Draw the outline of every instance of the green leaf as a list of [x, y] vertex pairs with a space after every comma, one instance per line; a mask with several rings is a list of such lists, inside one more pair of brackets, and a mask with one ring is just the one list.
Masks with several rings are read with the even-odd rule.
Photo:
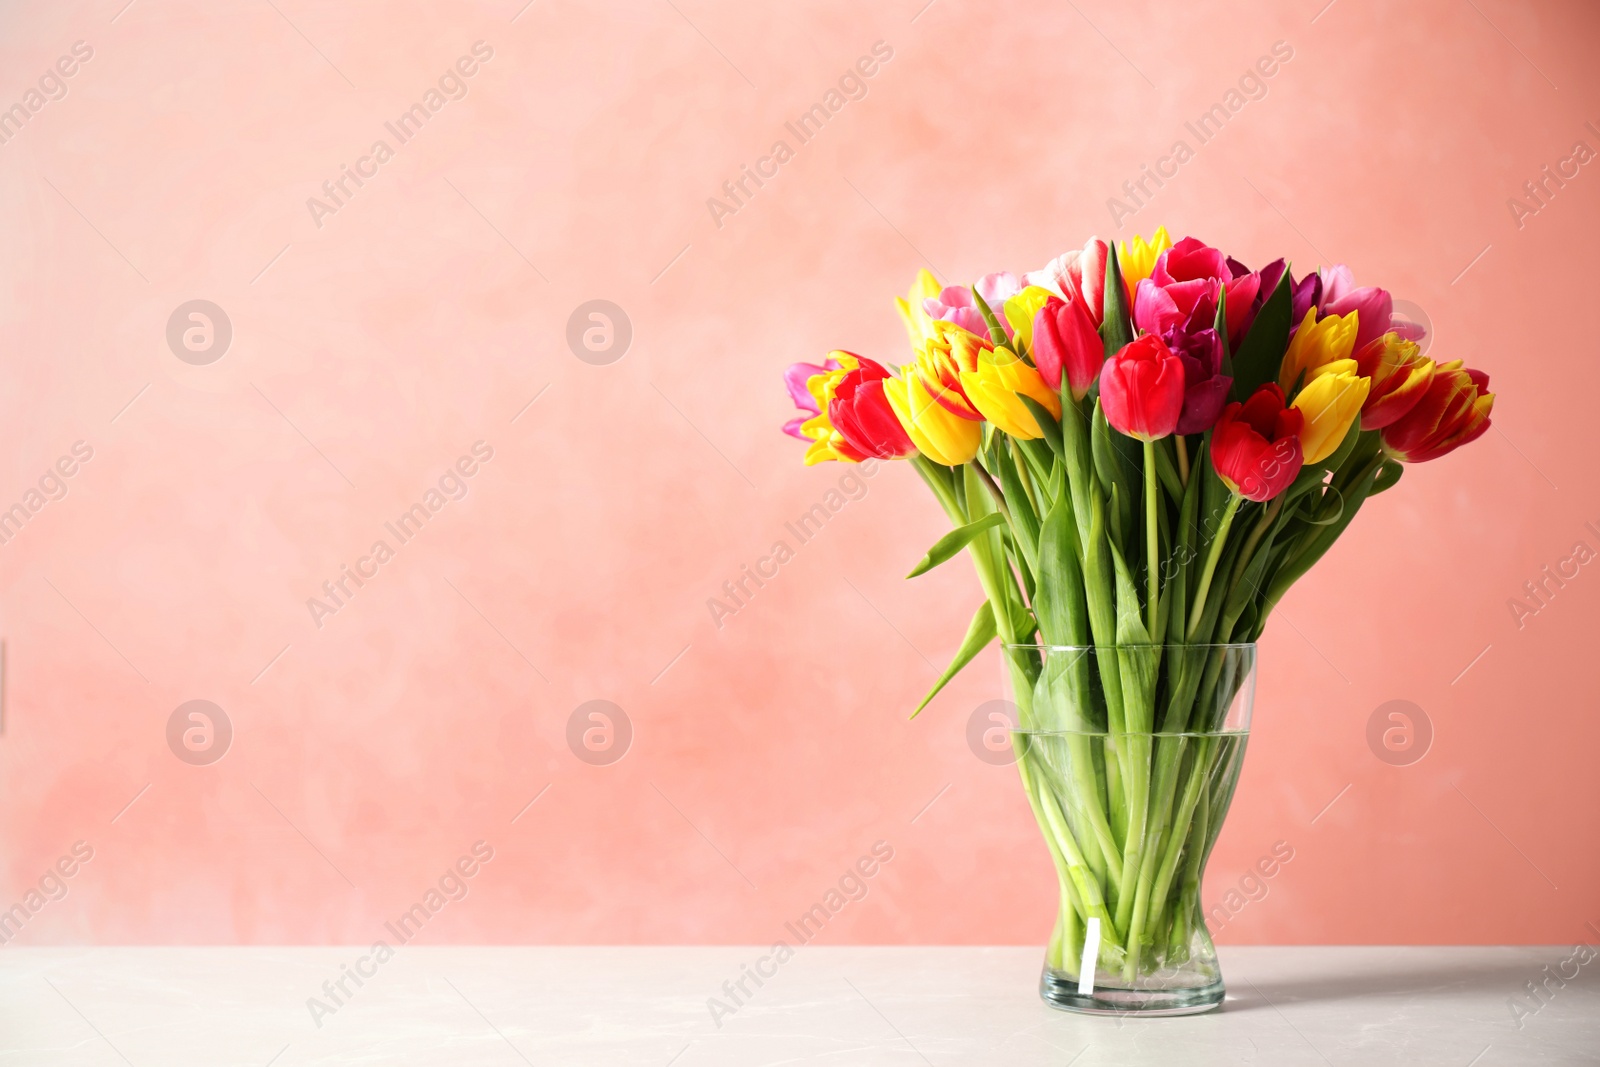
[[1030, 568], [1037, 568], [1037, 545], [1039, 533], [1039, 520], [1033, 500], [1029, 496], [1023, 483], [1016, 456], [1001, 454], [998, 458], [997, 472], [1002, 491], [1007, 499], [1011, 522], [1011, 533]]
[[1158, 478], [1164, 488], [1174, 500], [1181, 500], [1186, 492], [1177, 470], [1171, 449], [1170, 441], [1162, 441], [1154, 450]]
[[1105, 349], [1105, 354], [1108, 359], [1134, 339], [1128, 303], [1120, 269], [1115, 242], [1108, 242], [1103, 321], [1100, 330]]
[[1151, 639], [1143, 617], [1143, 607], [1136, 584], [1121, 552], [1112, 544], [1111, 551], [1115, 571], [1116, 589], [1116, 633], [1118, 646], [1133, 646], [1149, 644]]
[[929, 550], [921, 562], [907, 575], [908, 579], [918, 576], [951, 559], [969, 544], [973, 539], [987, 530], [1004, 524], [1005, 518], [996, 511], [976, 521], [956, 528], [939, 539]]
[[989, 329], [991, 342], [998, 346], [1006, 346], [1008, 342], [1007, 335], [994, 312], [974, 287], [969, 290]]
[[1151, 644], [1151, 637], [1143, 619], [1143, 609], [1130, 571], [1120, 551], [1113, 544], [1111, 551], [1116, 576], [1117, 646], [1116, 658], [1120, 674], [1125, 729], [1134, 732], [1147, 732], [1153, 728], [1155, 684], [1160, 652], [1138, 648]]
[[1017, 392], [1017, 397], [1022, 401], [1034, 418], [1043, 432], [1043, 438], [1057, 457], [1065, 457], [1062, 431], [1060, 423], [1047, 408], [1029, 396]]
[[1234, 381], [1230, 396], [1235, 401], [1244, 401], [1263, 383], [1276, 380], [1289, 341], [1292, 313], [1292, 305], [1289, 268], [1287, 264], [1278, 285], [1259, 311], [1233, 359]]
[[1039, 556], [1042, 578], [1033, 604], [1043, 643], [1066, 646], [1088, 645], [1089, 627], [1075, 537], [1074, 520], [1064, 500], [1057, 503], [1045, 517], [1039, 539]]
[[1053, 506], [1056, 499], [1055, 489], [1056, 473], [1061, 467], [1056, 456], [1041, 439], [1021, 440], [1013, 439], [1013, 445], [1019, 449], [1032, 476], [1032, 486], [1038, 499], [1040, 513], [1046, 512]]
[[[1202, 483], [1201, 472], [1192, 468], [1189, 482], [1185, 487], [1179, 513], [1178, 526], [1168, 560], [1163, 568], [1165, 583], [1161, 594], [1163, 611], [1170, 608], [1167, 638], [1169, 643], [1180, 644], [1183, 640], [1183, 630], [1188, 616], [1188, 571], [1198, 563], [1193, 545], [1196, 538], [1195, 517], [1198, 510]], [[1203, 443], [1196, 456], [1197, 463], [1205, 459], [1205, 447]]]
[[1121, 538], [1129, 531], [1138, 529], [1136, 509], [1142, 497], [1143, 456], [1141, 444], [1110, 427], [1097, 400], [1091, 431], [1091, 450], [1097, 474], [1102, 482], [1105, 494], [1113, 503], [1113, 513], [1107, 517], [1115, 538], [1121, 548]]
[[1293, 553], [1283, 559], [1277, 572], [1272, 576], [1257, 624], [1258, 628], [1264, 624], [1266, 616], [1290, 586], [1307, 572], [1328, 550], [1349, 525], [1370, 493], [1380, 468], [1369, 468], [1345, 491], [1340, 503], [1341, 510], [1336, 520], [1328, 525], [1318, 527], [1295, 545]]
[[974, 616], [962, 644], [949, 665], [911, 715], [913, 719], [925, 708], [953, 677], [957, 674], [997, 636], [996, 624], [990, 602], [986, 599], [981, 604]]
[[1230, 350], [1230, 341], [1226, 315], [1226, 288], [1219, 288], [1217, 308], [1214, 323], [1214, 329], [1220, 339], [1222, 354], [1220, 374], [1230, 377], [1234, 374]]
[[1391, 459], [1385, 461], [1375, 479], [1369, 496], [1378, 494], [1392, 487], [1399, 481], [1404, 469], [1404, 464]]

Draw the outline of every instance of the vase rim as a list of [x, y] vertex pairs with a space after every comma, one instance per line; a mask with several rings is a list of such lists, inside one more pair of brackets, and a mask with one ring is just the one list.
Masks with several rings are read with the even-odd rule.
[[1152, 649], [1172, 650], [1217, 649], [1247, 649], [1254, 650], [1258, 647], [1256, 642], [1238, 643], [1160, 643], [1125, 645], [1062, 645], [1034, 642], [1016, 643], [1001, 643], [1004, 649], [1033, 649], [1056, 652], [1134, 651]]
[[1210, 731], [1113, 731], [1098, 729], [1092, 730], [1046, 729], [1019, 729], [1009, 730], [1011, 734], [1032, 738], [1037, 737], [1047, 738], [1058, 737], [1101, 737], [1114, 739], [1127, 737], [1150, 738], [1192, 738], [1199, 739], [1225, 737], [1247, 739], [1250, 733], [1249, 728], [1222, 729]]

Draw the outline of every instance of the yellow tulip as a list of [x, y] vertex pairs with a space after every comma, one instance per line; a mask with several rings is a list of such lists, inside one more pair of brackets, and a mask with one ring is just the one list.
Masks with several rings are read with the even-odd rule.
[[953, 467], [965, 464], [975, 456], [981, 440], [981, 423], [960, 417], [936, 402], [914, 371], [902, 377], [888, 378], [883, 384], [885, 395], [901, 424], [920, 453], [940, 464]]
[[975, 420], [981, 419], [980, 413], [971, 405], [961, 389], [959, 376], [961, 371], [976, 368], [979, 350], [990, 347], [990, 343], [947, 321], [931, 320], [929, 327], [929, 337], [921, 349], [917, 350], [915, 361], [907, 366], [907, 372], [919, 376], [924, 387], [935, 401], [954, 413]]
[[1148, 243], [1141, 235], [1135, 235], [1131, 243], [1125, 241], [1121, 244], [1119, 256], [1119, 268], [1124, 281], [1130, 303], [1139, 281], [1149, 277], [1160, 254], [1173, 246], [1165, 226], [1157, 228]]
[[1035, 439], [1043, 436], [1043, 432], [1033, 414], [1021, 400], [1019, 394], [1027, 396], [1046, 408], [1059, 420], [1061, 413], [1059, 394], [1047, 385], [1038, 371], [1007, 348], [997, 348], [980, 352], [976, 370], [961, 372], [961, 384], [967, 396], [987, 420], [1006, 433], [1021, 439]]
[[1286, 394], [1291, 393], [1302, 373], [1309, 380], [1319, 368], [1351, 357], [1358, 330], [1358, 311], [1352, 311], [1342, 316], [1330, 314], [1318, 322], [1316, 306], [1308, 310], [1290, 342], [1281, 365], [1278, 383]]
[[1369, 392], [1371, 380], [1356, 373], [1358, 365], [1354, 359], [1342, 359], [1317, 367], [1291, 405], [1304, 416], [1300, 439], [1305, 464], [1318, 463], [1337, 450], [1358, 416]]
[[932, 324], [933, 320], [924, 309], [923, 302], [925, 298], [938, 296], [943, 290], [933, 274], [926, 269], [920, 269], [906, 298], [895, 298], [895, 304], [904, 322], [912, 351], [921, 353], [927, 340], [933, 336]]
[[1029, 285], [1020, 292], [1006, 300], [1003, 312], [1006, 320], [1012, 328], [1015, 338], [1019, 340], [1024, 347], [1031, 351], [1033, 321], [1037, 313], [1054, 294], [1042, 287]]

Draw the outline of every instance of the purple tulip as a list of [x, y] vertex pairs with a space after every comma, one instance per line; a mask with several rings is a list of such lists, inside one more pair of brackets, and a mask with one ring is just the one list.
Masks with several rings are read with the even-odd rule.
[[1168, 338], [1169, 346], [1185, 365], [1185, 394], [1176, 432], [1182, 435], [1203, 432], [1214, 424], [1226, 403], [1232, 383], [1232, 377], [1221, 374], [1222, 358], [1222, 342], [1214, 327], [1191, 333], [1176, 332]]

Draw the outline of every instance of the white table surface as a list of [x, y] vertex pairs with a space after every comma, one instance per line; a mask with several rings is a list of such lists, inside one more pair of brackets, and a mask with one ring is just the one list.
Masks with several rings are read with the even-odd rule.
[[1089, 1018], [1051, 1010], [1036, 995], [1041, 948], [802, 948], [734, 1014], [715, 1026], [706, 1001], [762, 951], [727, 948], [402, 947], [361, 987], [318, 1027], [305, 1003], [365, 950], [330, 948], [0, 948], [0, 1065], [130, 1065], [141, 1067], [414, 1064], [418, 1065], [633, 1064], [661, 1067], [779, 1064], [965, 1064], [1200, 1067], [1215, 1064], [1495, 1067], [1502, 1064], [1600, 1064], [1600, 958], [1516, 1026], [1509, 1001], [1571, 954], [1571, 948], [1222, 948], [1229, 997], [1219, 1012], [1177, 1019]]

